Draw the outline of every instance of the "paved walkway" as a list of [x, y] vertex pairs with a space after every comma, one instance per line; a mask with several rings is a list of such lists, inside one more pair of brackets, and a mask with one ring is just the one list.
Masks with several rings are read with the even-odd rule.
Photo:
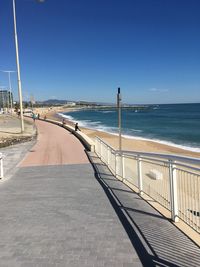
[[[89, 153], [89, 157], [94, 165], [90, 164], [84, 153], [84, 149], [77, 139], [62, 128], [48, 124], [52, 130], [46, 132], [42, 122], [37, 122], [40, 133], [46, 136], [44, 140], [48, 139], [49, 134], [56, 129], [63, 132], [56, 134], [65, 136], [64, 148], [69, 152], [67, 159], [63, 156], [59, 163], [55, 157], [55, 163], [53, 157], [49, 156], [49, 160], [36, 160], [35, 153], [41, 154], [40, 148], [45, 148], [40, 143], [42, 139], [41, 134], [36, 146], [32, 148], [27, 143], [27, 148], [30, 152], [24, 160], [18, 167], [9, 180], [0, 184], [0, 266], [22, 266], [26, 267], [37, 266], [88, 266], [110, 266], [124, 267], [135, 266], [186, 266], [200, 266], [200, 249], [195, 245], [173, 225], [152, 208], [136, 194], [114, 177], [105, 166], [93, 153]], [[13, 154], [7, 154], [7, 159], [13, 158]], [[56, 147], [50, 153], [55, 153]], [[53, 138], [59, 142], [60, 138]]]
[[66, 129], [57, 126], [43, 121], [36, 120], [36, 124], [39, 132], [38, 141], [31, 151], [24, 160], [20, 166], [36, 166], [55, 165], [72, 164], [76, 164], [89, 163], [89, 162], [85, 153], [84, 148], [80, 142], [70, 133], [66, 131]]

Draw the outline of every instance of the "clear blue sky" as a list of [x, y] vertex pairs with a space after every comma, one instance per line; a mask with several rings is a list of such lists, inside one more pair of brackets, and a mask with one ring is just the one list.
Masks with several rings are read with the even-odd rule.
[[[28, 101], [33, 94], [36, 100], [43, 100], [53, 98], [61, 99], [114, 102], [116, 97], [117, 87], [121, 87], [124, 103], [165, 103], [200, 102], [200, 0], [88, 0], [46, 0], [42, 5], [33, 0], [16, 0], [17, 19], [23, 98]], [[16, 69], [13, 29], [12, 0], [0, 0], [0, 69]], [[12, 74], [13, 90], [17, 98], [17, 74]], [[0, 73], [0, 86], [7, 86], [8, 80], [4, 73]]]

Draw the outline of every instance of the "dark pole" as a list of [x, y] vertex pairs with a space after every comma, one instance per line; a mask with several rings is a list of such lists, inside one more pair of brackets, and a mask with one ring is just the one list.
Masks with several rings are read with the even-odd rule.
[[119, 139], [119, 150], [121, 151], [122, 146], [121, 135], [121, 97], [120, 88], [118, 88], [117, 99], [118, 116], [118, 123]]

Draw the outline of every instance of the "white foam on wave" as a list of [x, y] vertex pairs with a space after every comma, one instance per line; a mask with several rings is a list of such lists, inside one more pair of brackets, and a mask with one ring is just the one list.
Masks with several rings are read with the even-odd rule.
[[[168, 141], [166, 141], [158, 139], [153, 139], [137, 136], [130, 135], [124, 134], [122, 134], [122, 138], [123, 137], [127, 139], [131, 139], [145, 141], [149, 141], [165, 145], [178, 148], [181, 149], [193, 152], [199, 152], [200, 154], [200, 149], [199, 147], [195, 147], [187, 145], [182, 145], [178, 144]], [[116, 136], [118, 135], [117, 130], [118, 132], [118, 128], [116, 126], [115, 128], [113, 127], [110, 131], [111, 127], [102, 127], [102, 129], [99, 128], [98, 130], [103, 132], [107, 132], [108, 133]], [[133, 132], [142, 132], [142, 130], [134, 130], [133, 128]]]
[[74, 118], [72, 116], [61, 113], [57, 113], [58, 115], [68, 120], [73, 121], [74, 121]]
[[101, 121], [82, 120], [77, 120], [74, 118], [72, 116], [61, 113], [59, 113], [57, 114], [64, 118], [65, 118], [73, 122], [77, 122], [78, 123], [80, 127], [82, 127], [90, 129], [97, 130], [103, 132], [114, 134], [116, 133], [117, 129], [117, 127], [112, 127], [106, 126], [101, 123]]
[[115, 127], [109, 127], [104, 125], [100, 122], [99, 121], [93, 122], [95, 121], [88, 121], [84, 120], [82, 121], [78, 121], [78, 123], [80, 126], [94, 130], [100, 131], [103, 132], [111, 133], [115, 133], [117, 128]]
[[[103, 125], [100, 121], [96, 121], [96, 122], [88, 120], [75, 120], [72, 116], [63, 114], [61, 113], [57, 113], [61, 116], [73, 122], [78, 122], [79, 126], [102, 132], [108, 133], [117, 136], [118, 134], [118, 128], [116, 127], [111, 127]], [[173, 143], [173, 142], [161, 140], [159, 139], [153, 139], [141, 137], [125, 134], [124, 134], [121, 136], [127, 139], [139, 140], [144, 141], [148, 141], [157, 143], [169, 146], [174, 147], [185, 150], [193, 152], [197, 152], [200, 153], [200, 148], [198, 147], [194, 147], [186, 145], [181, 145]], [[137, 132], [142, 132], [142, 130], [133, 129], [130, 131]]]
[[154, 139], [139, 137], [127, 135], [122, 135], [124, 138], [131, 139], [139, 140], [144, 141], [149, 141], [165, 145], [178, 148], [189, 151], [196, 152], [200, 152], [200, 148], [196, 147], [191, 147], [186, 145], [182, 145], [176, 144], [172, 142], [168, 141], [164, 141], [159, 139]]
[[105, 114], [110, 113], [114, 113], [116, 111], [100, 111], [100, 112]]
[[140, 133], [144, 131], [137, 129], [129, 129], [128, 132], [134, 132], [132, 133], [136, 132], [140, 132]]
[[94, 128], [98, 127], [101, 123], [102, 122], [96, 121], [96, 122], [88, 120], [83, 120], [81, 121], [77, 121], [80, 126], [87, 128]]

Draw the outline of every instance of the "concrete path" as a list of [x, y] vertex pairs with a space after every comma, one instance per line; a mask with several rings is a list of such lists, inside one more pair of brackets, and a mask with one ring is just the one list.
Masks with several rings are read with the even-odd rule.
[[[146, 203], [140, 197], [119, 181], [114, 178], [106, 167], [94, 154], [90, 153], [89, 157], [94, 167], [90, 164], [79, 141], [72, 135], [63, 129], [53, 125], [41, 122], [37, 122], [40, 133], [38, 143], [32, 148], [27, 156], [17, 169], [12, 178], [0, 184], [0, 266], [22, 266], [26, 267], [37, 266], [88, 266], [116, 267], [144, 266], [148, 267], [155, 266], [200, 266], [200, 249], [195, 245], [174, 226]], [[51, 137], [51, 133], [58, 130], [63, 132], [55, 133], [64, 138], [61, 143], [67, 144], [67, 155], [66, 150], [58, 149], [61, 138]], [[54, 149], [46, 150], [49, 154], [48, 160], [40, 149], [50, 146], [56, 139], [59, 145], [53, 143]], [[50, 153], [56, 153], [56, 147], [59, 152], [58, 156], [63, 150], [63, 154], [59, 161]], [[51, 141], [48, 145], [47, 139]]]
[[27, 142], [9, 146], [7, 147], [0, 148], [0, 152], [3, 154], [3, 158], [4, 174], [5, 178], [2, 180], [0, 180], [0, 183], [3, 183], [13, 175], [18, 169], [16, 167], [21, 161], [30, 150], [31, 152], [31, 149], [35, 143], [36, 141], [37, 140], [34, 140]]

